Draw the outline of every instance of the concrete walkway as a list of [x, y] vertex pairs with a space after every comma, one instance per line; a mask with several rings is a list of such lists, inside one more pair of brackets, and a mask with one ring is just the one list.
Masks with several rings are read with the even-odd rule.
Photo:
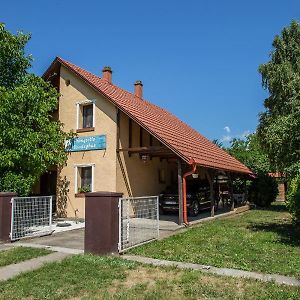
[[50, 250], [55, 252], [59, 252], [67, 254], [71, 254], [75, 255], [80, 254], [84, 254], [84, 250], [80, 249], [75, 249], [66, 247], [54, 246], [45, 245], [41, 244], [33, 243], [27, 243], [29, 242], [23, 243], [19, 242], [14, 246], [29, 247], [34, 248], [38, 248]]
[[16, 246], [20, 245], [25, 246], [33, 247], [34, 244], [40, 245], [44, 245], [44, 247], [50, 246], [53, 247], [62, 247], [66, 248], [83, 250], [84, 248], [84, 229], [76, 229], [68, 231], [67, 231], [45, 236], [22, 239], [13, 243]]
[[224, 268], [218, 268], [210, 266], [197, 264], [180, 262], [164, 260], [150, 258], [141, 256], [123, 255], [121, 257], [127, 260], [134, 261], [146, 264], [150, 264], [156, 266], [174, 266], [180, 269], [188, 269], [199, 270], [203, 272], [210, 273], [218, 275], [222, 275], [240, 278], [248, 278], [260, 280], [266, 282], [274, 282], [278, 284], [281, 284], [293, 286], [300, 286], [300, 282], [297, 278], [285, 276], [274, 274], [266, 274], [246, 271], [234, 269]]
[[41, 267], [46, 263], [48, 263], [62, 260], [68, 256], [72, 255], [70, 254], [58, 252], [55, 252], [48, 255], [35, 258], [22, 262], [15, 264], [13, 264], [6, 266], [0, 268], [0, 281], [2, 281], [7, 280], [16, 276], [24, 272], [32, 271]]
[[12, 244], [8, 244], [0, 243], [0, 252], [3, 251], [10, 249], [12, 249], [14, 246]]

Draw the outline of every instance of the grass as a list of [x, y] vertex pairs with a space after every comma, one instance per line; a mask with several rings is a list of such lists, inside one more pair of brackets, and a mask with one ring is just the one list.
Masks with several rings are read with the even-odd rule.
[[131, 250], [130, 253], [156, 258], [185, 262], [204, 264], [220, 267], [224, 267], [269, 273], [275, 273], [300, 277], [300, 228], [292, 224], [291, 218], [284, 205], [275, 204], [268, 209], [260, 210], [252, 210], [241, 215], [223, 219], [219, 219], [201, 224], [200, 226], [192, 228], [182, 233], [163, 240], [154, 242]]
[[47, 255], [47, 254], [51, 253], [51, 251], [43, 249], [32, 248], [26, 247], [17, 247], [8, 250], [0, 251], [0, 267], [6, 266], [7, 265], [14, 264], [27, 260], [41, 256]]
[[68, 258], [61, 262], [51, 263], [37, 270], [22, 274], [17, 277], [6, 282], [0, 282], [0, 299], [127, 299], [285, 299], [300, 299], [300, 288], [277, 285], [273, 283], [263, 283], [258, 281], [210, 275], [196, 271], [180, 270], [173, 268], [153, 267], [131, 262], [115, 257], [101, 257], [87, 255], [83, 256], [75, 256]]

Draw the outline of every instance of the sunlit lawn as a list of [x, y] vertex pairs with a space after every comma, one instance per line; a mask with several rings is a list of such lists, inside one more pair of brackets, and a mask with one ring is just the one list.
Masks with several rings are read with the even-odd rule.
[[153, 267], [131, 262], [115, 257], [99, 257], [86, 255], [84, 256], [75, 256], [68, 258], [61, 262], [52, 263], [32, 272], [26, 273], [6, 282], [0, 282], [0, 299], [284, 299], [299, 299], [300, 289], [295, 287], [283, 286], [251, 280], [231, 278], [205, 274], [198, 271], [180, 270], [173, 268]]
[[296, 228], [292, 223], [290, 215], [286, 210], [284, 204], [274, 204], [270, 209], [260, 210], [252, 210], [243, 214], [228, 218], [215, 220], [201, 224], [200, 226], [189, 229], [185, 232], [160, 241], [154, 242], [132, 250], [129, 252], [136, 254], [155, 258], [204, 264], [220, 267], [225, 267], [269, 273], [276, 273], [296, 276], [300, 278], [300, 227]]
[[27, 260], [41, 256], [51, 253], [52, 252], [44, 249], [41, 249], [25, 247], [17, 247], [8, 250], [2, 251], [0, 251], [0, 267], [2, 267], [7, 265], [14, 264]]

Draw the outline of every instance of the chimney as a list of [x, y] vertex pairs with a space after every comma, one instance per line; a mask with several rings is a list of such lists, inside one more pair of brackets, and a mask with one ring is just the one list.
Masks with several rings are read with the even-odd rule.
[[103, 72], [103, 76], [102, 76], [104, 80], [109, 81], [107, 82], [112, 83], [112, 72], [111, 67], [107, 66], [105, 66], [102, 71]]
[[143, 86], [142, 81], [138, 80], [134, 83], [135, 89], [134, 93], [135, 95], [136, 96], [142, 99], [143, 97]]

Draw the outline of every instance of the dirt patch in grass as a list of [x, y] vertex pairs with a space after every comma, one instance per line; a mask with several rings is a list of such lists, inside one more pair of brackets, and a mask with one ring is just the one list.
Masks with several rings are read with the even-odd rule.
[[140, 266], [135, 269], [132, 269], [125, 272], [126, 277], [123, 281], [117, 280], [113, 280], [111, 286], [108, 290], [110, 295], [115, 295], [119, 289], [130, 289], [138, 285], [145, 286], [147, 289], [152, 288], [160, 281], [174, 280], [179, 279], [183, 272], [177, 271], [168, 271], [164, 269], [158, 268], [149, 268]]
[[157, 268], [153, 269], [150, 269], [142, 267], [138, 267], [137, 269], [126, 272], [127, 276], [126, 280], [124, 281], [124, 285], [129, 288], [136, 284], [144, 283], [148, 283], [148, 285], [153, 286], [157, 280], [169, 280], [171, 279], [174, 280], [179, 278], [181, 274], [181, 272], [169, 271], [165, 271], [167, 270]]

